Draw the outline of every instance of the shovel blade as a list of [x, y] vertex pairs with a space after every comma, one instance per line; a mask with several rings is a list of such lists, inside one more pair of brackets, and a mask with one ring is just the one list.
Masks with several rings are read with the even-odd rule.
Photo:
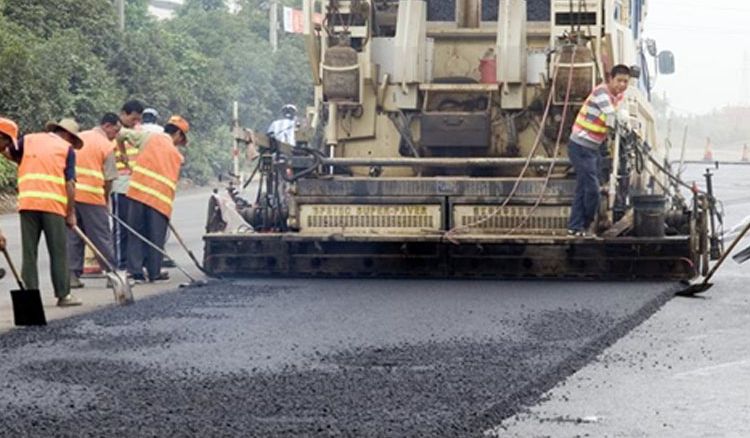
[[735, 255], [734, 254], [733, 259], [736, 263], [741, 264], [745, 262], [750, 259], [750, 247], [747, 247]]
[[40, 291], [36, 289], [27, 289], [23, 290], [11, 290], [11, 296], [14, 315], [14, 321], [16, 326], [45, 326], [47, 323]]
[[690, 284], [684, 289], [676, 293], [676, 295], [681, 296], [694, 296], [705, 292], [710, 289], [714, 285], [712, 283], [700, 282], [698, 283]]
[[114, 273], [110, 271], [107, 276], [111, 283], [116, 303], [120, 305], [128, 305], [134, 303], [134, 299], [130, 285], [130, 284], [127, 280], [127, 274], [123, 272]]

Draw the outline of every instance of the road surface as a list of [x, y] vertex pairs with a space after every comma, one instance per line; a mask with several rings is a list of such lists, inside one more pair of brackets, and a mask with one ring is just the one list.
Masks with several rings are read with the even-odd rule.
[[[742, 423], [743, 383], [748, 378], [744, 330], [750, 329], [747, 298], [738, 291], [747, 280], [738, 267], [731, 267], [705, 300], [671, 299], [674, 283], [617, 283], [369, 280], [244, 280], [213, 282], [207, 287], [174, 291], [143, 298], [128, 308], [108, 307], [53, 322], [48, 328], [13, 330], [0, 337], [0, 436], [586, 436], [691, 436], [723, 436]], [[196, 249], [203, 222], [205, 196], [196, 195], [179, 201], [176, 221]], [[743, 207], [742, 172], [728, 175], [719, 185]], [[693, 395], [694, 404], [677, 397], [681, 390]]]

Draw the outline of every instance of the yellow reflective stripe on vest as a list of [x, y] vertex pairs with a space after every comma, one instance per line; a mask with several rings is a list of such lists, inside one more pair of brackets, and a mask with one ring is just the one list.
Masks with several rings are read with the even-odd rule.
[[19, 178], [18, 183], [20, 184], [26, 181], [34, 180], [50, 182], [61, 185], [65, 185], [65, 180], [63, 177], [59, 177], [52, 175], [36, 173], [29, 173]]
[[137, 182], [131, 180], [129, 184], [129, 188], [133, 188], [155, 197], [171, 207], [172, 203], [172, 199], [165, 195], [151, 188], [145, 186]]
[[607, 127], [598, 125], [588, 121], [585, 117], [578, 117], [575, 123], [587, 130], [596, 133], [603, 134], [607, 134]]
[[59, 202], [67, 206], [67, 201], [68, 201], [66, 196], [46, 192], [36, 191], [21, 191], [18, 196], [19, 199], [34, 198], [52, 200]]
[[[135, 155], [136, 155], [141, 151], [137, 148], [131, 147], [127, 147], [126, 150], [126, 155], [130, 156]], [[116, 156], [121, 156], [122, 154], [121, 150], [118, 148], [116, 148], [115, 151]]]
[[176, 190], [176, 185], [174, 182], [167, 178], [142, 166], [136, 165], [133, 170], [135, 172], [140, 173], [146, 176], [156, 180], [166, 185], [173, 190]]
[[83, 184], [78, 182], [76, 184], [76, 190], [79, 190], [88, 192], [100, 195], [104, 195], [105, 192], [103, 188], [99, 187], [92, 186], [87, 184]]
[[95, 170], [93, 170], [77, 166], [75, 169], [77, 174], [89, 176], [99, 179], [104, 180], [104, 176], [103, 172]]

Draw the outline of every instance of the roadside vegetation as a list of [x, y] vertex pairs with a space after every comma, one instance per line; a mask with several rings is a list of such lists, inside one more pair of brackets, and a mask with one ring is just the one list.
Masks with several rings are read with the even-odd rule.
[[[260, 0], [242, 0], [239, 12], [231, 13], [222, 0], [187, 0], [172, 20], [159, 21], [148, 14], [148, 0], [127, 0], [126, 32], [118, 32], [116, 14], [112, 2], [100, 0], [60, 0], [50, 1], [0, 0], [0, 114], [16, 119], [24, 133], [42, 130], [45, 122], [73, 115], [84, 129], [92, 127], [105, 111], [118, 111], [125, 99], [136, 98], [157, 109], [163, 118], [177, 112], [189, 119], [192, 129], [183, 176], [203, 185], [229, 165], [232, 143], [230, 127], [233, 100], [240, 101], [241, 122], [244, 126], [262, 129], [275, 118], [283, 103], [293, 103], [302, 108], [311, 101], [310, 73], [301, 37], [280, 32], [279, 50], [273, 53], [268, 42], [268, 2]], [[15, 187], [15, 166], [0, 159], [0, 191], [6, 191]]]

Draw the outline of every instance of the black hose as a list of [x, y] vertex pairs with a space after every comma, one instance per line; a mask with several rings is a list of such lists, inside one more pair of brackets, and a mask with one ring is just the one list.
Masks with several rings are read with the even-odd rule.
[[249, 185], [250, 184], [257, 173], [260, 167], [260, 156], [256, 165], [249, 178], [243, 185], [242, 189], [245, 190]]

